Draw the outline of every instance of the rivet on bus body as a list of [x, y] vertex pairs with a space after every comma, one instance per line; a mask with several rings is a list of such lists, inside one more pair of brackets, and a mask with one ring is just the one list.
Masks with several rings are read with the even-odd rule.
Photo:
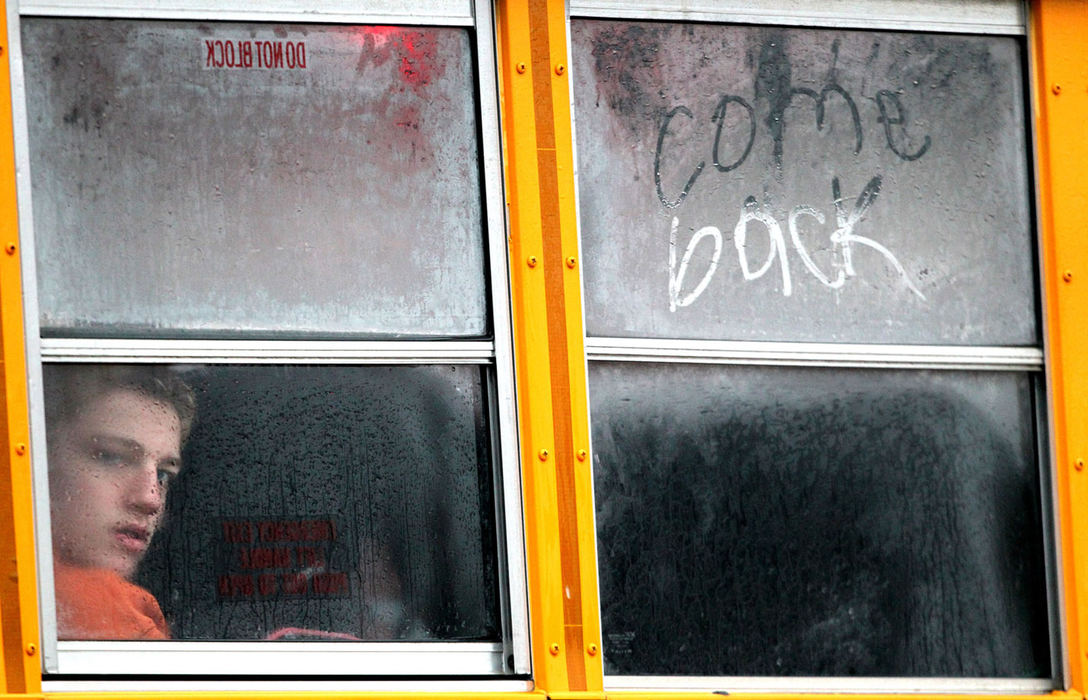
[[540, 461], [546, 461], [549, 455], [549, 451], [546, 449], [541, 449], [538, 454]]
[[12, 242], [8, 242], [5, 247], [5, 252], [9, 255], [13, 255], [16, 251], [16, 244]]
[[527, 265], [531, 268], [537, 267], [538, 262], [538, 258], [534, 255], [530, 255], [527, 259]]
[[17, 443], [15, 446], [15, 451], [17, 455], [22, 456], [26, 454], [27, 448], [26, 443]]
[[592, 643], [587, 646], [587, 653], [591, 656], [595, 656], [598, 651], [598, 647], [596, 643]]
[[32, 643], [28, 643], [25, 648], [27, 656], [35, 656], [37, 652], [36, 644]]
[[583, 449], [584, 450], [579, 450], [577, 454], [577, 459], [580, 461], [585, 461], [587, 457], [587, 451]]
[[1060, 94], [1062, 89], [1060, 84], [1056, 83], [1052, 85], [1052, 90], [1053, 94], [1058, 95]]
[[1078, 471], [1083, 471], [1085, 464], [1085, 460], [1082, 458], [1077, 458], [1074, 463], [1075, 469]]
[[576, 265], [576, 259], [573, 255], [566, 258], [566, 263], [567, 267], [573, 269]]
[[550, 653], [555, 656], [559, 655], [560, 647], [558, 643], [552, 643], [549, 648]]
[[1065, 270], [1062, 275], [1062, 279], [1067, 283], [1071, 283], [1073, 279], [1073, 272], [1070, 270]]
[[561, 77], [565, 72], [565, 64], [560, 63], [555, 66], [555, 73]]
[[524, 62], [520, 62], [516, 64], [516, 71], [520, 74], [524, 74], [528, 68]]

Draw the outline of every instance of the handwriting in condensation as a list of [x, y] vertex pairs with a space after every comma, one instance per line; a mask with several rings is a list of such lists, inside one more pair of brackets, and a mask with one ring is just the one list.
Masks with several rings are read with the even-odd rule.
[[[859, 245], [876, 251], [896, 270], [912, 293], [924, 301], [926, 296], [911, 282], [905, 269], [891, 250], [873, 238], [857, 233], [858, 226], [878, 198], [883, 178], [878, 175], [871, 178], [850, 208], [842, 195], [838, 176], [831, 183], [835, 225], [829, 236], [834, 270], [824, 271], [816, 264], [802, 240], [801, 228], [827, 224], [826, 213], [807, 204], [794, 206], [783, 225], [752, 195], [744, 199], [732, 237], [742, 275], [747, 282], [764, 277], [777, 263], [783, 296], [792, 296], [793, 280], [788, 253], [791, 249], [804, 268], [827, 288], [838, 289], [858, 274], [853, 255]], [[785, 71], [774, 71], [773, 61], [760, 64], [758, 82], [771, 84], [765, 92], [774, 96], [766, 124], [770, 137], [776, 178], [781, 179], [787, 111], [799, 97], [813, 108], [816, 129], [823, 130], [826, 122], [828, 101], [841, 102], [853, 135], [853, 153], [857, 156], [863, 145], [862, 119], [852, 94], [831, 80], [819, 90], [792, 86]], [[724, 244], [721, 230], [713, 225], [699, 228], [690, 239], [678, 264], [677, 259], [679, 219], [672, 216], [669, 243], [669, 289], [670, 311], [692, 304], [707, 288], [720, 264]], [[755, 108], [740, 95], [723, 94], [709, 119], [716, 125], [709, 154], [713, 169], [723, 174], [734, 170], [747, 161], [755, 144], [758, 130]], [[874, 96], [887, 147], [902, 161], [911, 162], [924, 156], [932, 144], [930, 136], [924, 134], [919, 147], [912, 149], [907, 108], [896, 93], [882, 89]], [[654, 160], [654, 180], [659, 201], [667, 209], [680, 208], [704, 173], [706, 160], [695, 163], [680, 190], [670, 197], [665, 191], [660, 171], [663, 152], [669, 150], [669, 126], [677, 116], [696, 120], [695, 114], [683, 104], [667, 111], [659, 128]], [[683, 292], [695, 252], [705, 238], [714, 246], [707, 267], [690, 292]], [[746, 243], [761, 227], [770, 244], [766, 259], [750, 261]], [[742, 126], [733, 134], [725, 130], [726, 116], [732, 108], [743, 113]], [[739, 155], [730, 160], [722, 156], [731, 142]]]
[[[878, 198], [882, 179], [877, 175], [871, 179], [848, 211], [846, 201], [842, 198], [839, 177], [832, 178], [832, 200], [835, 212], [835, 227], [828, 237], [836, 260], [834, 276], [820, 269], [810, 255], [800, 236], [801, 220], [809, 217], [822, 226], [826, 221], [825, 213], [808, 205], [797, 205], [790, 211], [787, 221], [789, 244], [805, 268], [824, 286], [834, 289], [842, 288], [847, 279], [857, 275], [853, 257], [856, 246], [865, 246], [880, 253], [899, 274], [912, 292], [924, 301], [925, 296], [910, 280], [903, 266], [889, 249], [871, 238], [858, 234], [855, 229]], [[769, 272], [777, 261], [781, 276], [781, 289], [784, 296], [791, 296], [793, 284], [787, 249], [787, 242], [780, 224], [752, 195], [744, 201], [732, 236], [742, 274], [746, 282], [759, 279]], [[678, 265], [676, 260], [679, 219], [674, 216], [671, 222], [669, 245], [669, 291], [670, 311], [692, 304], [708, 287], [719, 265], [723, 247], [723, 234], [716, 226], [703, 226], [692, 236]], [[702, 277], [690, 292], [683, 294], [684, 282], [690, 268], [695, 251], [704, 238], [710, 238], [714, 248]], [[770, 243], [768, 256], [755, 268], [749, 259], [747, 245], [750, 225], [754, 222], [763, 226]]]

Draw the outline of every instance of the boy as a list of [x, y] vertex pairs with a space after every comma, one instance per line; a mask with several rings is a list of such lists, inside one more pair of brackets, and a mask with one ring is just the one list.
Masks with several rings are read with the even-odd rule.
[[169, 639], [169, 630], [157, 602], [148, 592], [129, 581], [163, 518], [167, 489], [181, 469], [181, 449], [195, 415], [195, 400], [190, 389], [167, 368], [148, 365], [46, 365], [44, 376], [58, 639]]

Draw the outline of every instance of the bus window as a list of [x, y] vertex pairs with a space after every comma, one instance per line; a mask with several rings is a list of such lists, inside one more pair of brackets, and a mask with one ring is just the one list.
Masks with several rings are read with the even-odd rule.
[[605, 672], [616, 687], [656, 687], [654, 677], [824, 677], [833, 689], [836, 677], [1012, 679], [1001, 688], [1053, 688], [1055, 654], [1047, 568], [1045, 419], [1040, 408], [1043, 377], [1029, 172], [1022, 44], [1019, 37], [943, 33], [729, 24], [724, 12], [696, 23], [644, 10], [640, 20], [592, 18], [592, 6], [571, 23], [580, 207]]
[[20, 20], [36, 276], [26, 313], [40, 333], [29, 341], [42, 362], [30, 371], [40, 377], [38, 487], [42, 569], [45, 671], [57, 674], [285, 675], [503, 675], [528, 669], [525, 602], [506, 592], [522, 574], [519, 515], [513, 429], [510, 330], [505, 315], [505, 261], [502, 212], [494, 205], [500, 172], [483, 164], [498, 145], [495, 96], [480, 72], [495, 70], [477, 49], [479, 13], [464, 3], [448, 3], [389, 22], [315, 24], [313, 15], [296, 14], [299, 22], [196, 21], [165, 11], [151, 19], [32, 16]]

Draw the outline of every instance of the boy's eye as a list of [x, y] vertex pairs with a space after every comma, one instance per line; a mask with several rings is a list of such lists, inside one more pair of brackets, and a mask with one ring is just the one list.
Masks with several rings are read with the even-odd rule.
[[157, 480], [160, 487], [164, 489], [168, 488], [177, 476], [177, 474], [171, 471], [163, 469], [159, 469], [157, 472]]
[[120, 466], [126, 462], [126, 456], [118, 451], [106, 449], [95, 449], [92, 453], [92, 457], [95, 461], [108, 466]]

